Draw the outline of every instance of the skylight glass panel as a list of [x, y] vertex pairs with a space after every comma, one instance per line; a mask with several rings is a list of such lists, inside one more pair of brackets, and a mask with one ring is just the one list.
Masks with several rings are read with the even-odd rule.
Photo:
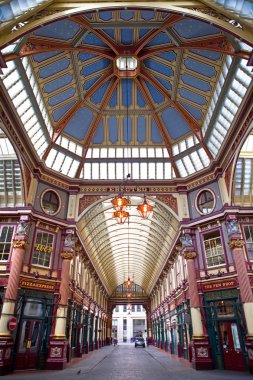
[[[116, 179], [115, 174], [115, 163], [110, 162], [109, 161], [108, 166], [109, 179]], [[121, 177], [123, 180], [123, 176], [122, 174], [124, 173], [121, 173]]]
[[52, 167], [52, 169], [59, 171], [60, 167], [61, 168], [63, 161], [65, 157], [65, 155], [63, 153], [59, 152], [57, 152], [57, 155]]
[[164, 158], [169, 158], [169, 153], [167, 148], [162, 148], [163, 150], [163, 154]]
[[171, 165], [171, 163], [170, 162], [166, 162], [164, 166], [164, 179], [168, 180], [172, 178]]
[[82, 147], [79, 145], [77, 145], [76, 148], [76, 154], [80, 156], [82, 156]]
[[139, 158], [139, 149], [137, 148], [132, 148], [132, 157], [135, 158]]
[[140, 165], [140, 179], [148, 179], [148, 164], [145, 162], [141, 162]]
[[194, 152], [190, 154], [191, 159], [197, 171], [198, 171], [204, 168], [204, 167], [197, 152]]
[[100, 154], [100, 149], [98, 148], [93, 148], [92, 155], [93, 158], [99, 158]]
[[107, 177], [107, 163], [105, 162], [101, 162], [100, 165], [100, 179], [105, 179], [106, 181]]
[[150, 162], [148, 166], [148, 179], [154, 180], [155, 178], [156, 180], [156, 169], [155, 164], [154, 162]]
[[46, 160], [46, 165], [50, 168], [51, 168], [53, 164], [56, 157], [57, 151], [55, 149], [51, 149]]
[[155, 153], [156, 151], [156, 157], [158, 158], [162, 158], [163, 156], [163, 148], [156, 148]]
[[234, 79], [232, 83], [232, 88], [242, 97], [244, 96], [247, 90], [247, 88], [243, 85], [236, 79]]
[[186, 177], [188, 175], [184, 165], [181, 159], [179, 160], [177, 160], [176, 163], [179, 173], [181, 177]]
[[78, 167], [80, 163], [79, 161], [73, 160], [72, 164], [69, 170], [68, 175], [69, 177], [74, 178], [76, 174]]
[[139, 179], [139, 163], [135, 162], [133, 162], [132, 165], [132, 178], [135, 179]]
[[101, 158], [107, 158], [107, 150], [108, 152], [107, 148], [101, 148], [100, 155]]
[[153, 148], [148, 148], [148, 157], [153, 158], [155, 157], [155, 149]]
[[147, 156], [147, 148], [140, 148], [140, 157], [142, 158], [146, 158]]
[[179, 148], [178, 144], [176, 144], [172, 146], [173, 157], [174, 156], [176, 155], [179, 154]]
[[115, 148], [109, 148], [108, 151], [108, 158], [115, 158]]
[[117, 149], [116, 147], [116, 157], [118, 158], [122, 158], [123, 156], [123, 148], [122, 147], [118, 147]]
[[84, 165], [84, 179], [88, 180], [91, 179], [91, 163], [87, 163], [87, 161]]
[[87, 151], [86, 158], [91, 158], [92, 156], [92, 150], [90, 147]]
[[188, 173], [189, 174], [191, 174], [195, 172], [196, 171], [189, 157], [190, 156], [187, 156], [183, 157], [182, 161], [183, 161], [185, 166]]
[[[123, 167], [123, 163], [121, 162], [117, 162], [116, 165], [116, 178], [118, 179], [122, 179]], [[110, 174], [109, 177], [108, 179], [110, 179]]]
[[179, 145], [180, 152], [187, 150], [186, 149], [186, 145], [185, 140], [184, 140], [180, 142]]
[[71, 165], [73, 161], [74, 160], [70, 157], [66, 156], [64, 162], [64, 163], [61, 168], [61, 170], [62, 174], [63, 174], [67, 175]]
[[164, 179], [164, 176], [163, 163], [157, 162], [157, 169], [156, 167], [157, 173], [157, 179]]

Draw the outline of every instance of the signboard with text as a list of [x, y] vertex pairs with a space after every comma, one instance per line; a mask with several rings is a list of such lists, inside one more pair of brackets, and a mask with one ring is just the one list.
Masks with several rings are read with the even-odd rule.
[[202, 285], [203, 291], [211, 291], [225, 289], [229, 288], [233, 288], [237, 287], [237, 280], [235, 279], [231, 279], [229, 280], [221, 280], [218, 282], [210, 282]]

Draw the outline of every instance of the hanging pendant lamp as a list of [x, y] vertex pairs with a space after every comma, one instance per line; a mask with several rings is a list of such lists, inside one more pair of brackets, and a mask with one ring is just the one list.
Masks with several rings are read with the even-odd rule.
[[148, 218], [150, 214], [153, 210], [153, 206], [152, 206], [147, 202], [146, 197], [145, 195], [144, 198], [143, 203], [138, 205], [137, 208], [138, 211], [143, 219], [148, 219]]
[[127, 211], [123, 210], [118, 210], [120, 211], [115, 211], [114, 213], [114, 217], [117, 218], [117, 222], [120, 224], [124, 224], [128, 217], [129, 217], [129, 213]]

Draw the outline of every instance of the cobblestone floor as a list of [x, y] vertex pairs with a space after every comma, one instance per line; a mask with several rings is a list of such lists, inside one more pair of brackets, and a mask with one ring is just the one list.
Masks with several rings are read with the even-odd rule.
[[132, 345], [118, 345], [117, 347], [109, 346], [85, 355], [82, 359], [76, 359], [63, 371], [35, 371], [15, 372], [14, 374], [6, 375], [5, 378], [9, 380], [13, 379], [22, 380], [79, 380], [176, 380], [246, 380], [253, 379], [253, 376], [248, 373], [215, 370], [211, 371], [196, 371], [172, 358], [166, 353], [151, 346], [147, 348], [136, 348]]

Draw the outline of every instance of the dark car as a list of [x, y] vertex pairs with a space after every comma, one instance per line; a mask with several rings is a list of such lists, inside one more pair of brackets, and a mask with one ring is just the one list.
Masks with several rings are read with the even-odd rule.
[[145, 349], [145, 343], [144, 338], [140, 337], [136, 337], [135, 342], [135, 347], [144, 347]]

